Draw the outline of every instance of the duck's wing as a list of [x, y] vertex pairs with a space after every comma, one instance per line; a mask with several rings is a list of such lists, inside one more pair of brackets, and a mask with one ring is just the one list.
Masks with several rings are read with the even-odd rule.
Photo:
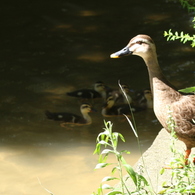
[[88, 99], [98, 98], [102, 96], [96, 91], [92, 89], [80, 89], [82, 90], [77, 90], [72, 92], [68, 92], [67, 95], [69, 96], [81, 98]]
[[75, 114], [63, 112], [54, 112], [46, 111], [45, 114], [48, 119], [57, 121], [61, 121], [69, 123], [76, 123], [81, 120], [82, 120], [82, 117]]
[[[182, 95], [179, 101], [174, 102], [171, 108], [173, 115], [173, 119], [175, 120], [176, 128], [175, 128], [178, 134], [184, 135], [190, 137], [188, 136], [193, 136], [194, 142], [195, 140], [195, 95]], [[195, 146], [195, 143], [194, 144]]]

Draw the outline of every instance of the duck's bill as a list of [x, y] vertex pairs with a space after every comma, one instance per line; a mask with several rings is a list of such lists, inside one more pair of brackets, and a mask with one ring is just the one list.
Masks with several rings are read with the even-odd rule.
[[126, 47], [121, 50], [110, 55], [110, 58], [119, 58], [125, 56], [131, 55], [132, 53], [129, 49], [129, 47]]

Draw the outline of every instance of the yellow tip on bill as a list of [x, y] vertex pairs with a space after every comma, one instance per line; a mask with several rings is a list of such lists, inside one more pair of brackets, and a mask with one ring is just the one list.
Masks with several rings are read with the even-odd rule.
[[110, 55], [110, 58], [118, 58], [120, 57], [114, 54], [116, 53], [114, 53]]

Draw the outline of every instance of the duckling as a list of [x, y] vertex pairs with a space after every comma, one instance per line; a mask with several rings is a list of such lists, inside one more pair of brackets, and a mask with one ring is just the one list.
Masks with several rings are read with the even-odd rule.
[[88, 125], [92, 123], [92, 120], [89, 114], [92, 110], [91, 106], [89, 104], [85, 103], [83, 103], [80, 107], [80, 111], [82, 115], [82, 116], [77, 115], [75, 114], [64, 112], [54, 112], [46, 111], [45, 114], [47, 118], [55, 121], [59, 121], [63, 122], [61, 124], [62, 127], [65, 127], [66, 124], [83, 125]]
[[130, 87], [129, 89], [128, 85], [124, 84], [121, 84], [119, 87], [119, 93], [114, 95], [116, 96], [115, 102], [118, 103], [128, 104], [129, 102], [131, 105], [132, 101], [132, 98], [130, 94]]
[[101, 98], [105, 98], [106, 96], [106, 91], [104, 83], [100, 81], [99, 81], [94, 84], [94, 89], [82, 89], [71, 92], [68, 92], [67, 95], [70, 96], [79, 98], [84, 99], [88, 99]]
[[142, 108], [145, 109], [149, 108], [153, 108], [153, 97], [152, 93], [150, 89], [144, 89], [146, 90], [142, 90], [138, 92], [136, 92], [136, 93], [134, 101], [137, 106]]
[[112, 116], [121, 116], [125, 114], [125, 115], [130, 116], [131, 114], [131, 112], [135, 112], [143, 110], [141, 109], [143, 108], [135, 107], [131, 107], [127, 104], [115, 105], [115, 101], [113, 97], [114, 96], [109, 96], [107, 99], [106, 103], [104, 104], [101, 112], [103, 116], [107, 117]]
[[195, 147], [195, 121], [194, 123], [195, 115], [195, 95], [190, 93], [186, 94], [181, 92], [167, 80], [162, 71], [159, 65], [157, 57], [156, 47], [154, 42], [150, 36], [141, 34], [136, 36], [130, 40], [126, 47], [119, 51], [111, 54], [110, 58], [118, 58], [123, 56], [134, 55], [141, 57], [144, 61], [148, 70], [149, 76], [150, 86], [153, 94], [154, 100], [154, 112], [156, 116], [164, 128], [170, 133], [171, 131], [168, 124], [169, 118], [169, 113], [171, 110], [172, 115], [175, 125], [174, 129], [178, 139], [184, 142], [186, 146], [185, 157], [187, 165], [188, 159], [192, 148]]

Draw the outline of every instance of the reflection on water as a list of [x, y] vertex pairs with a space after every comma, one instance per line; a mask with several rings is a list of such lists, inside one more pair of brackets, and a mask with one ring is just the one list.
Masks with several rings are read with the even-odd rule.
[[[96, 138], [104, 126], [100, 110], [103, 103], [99, 100], [94, 102], [94, 106], [99, 112], [91, 114], [93, 122], [90, 126], [61, 128], [58, 122], [46, 120], [44, 110], [73, 112], [79, 114], [79, 108], [80, 102], [76, 99], [65, 96], [66, 92], [82, 88], [91, 88], [94, 82], [101, 80], [111, 87], [116, 88], [119, 79], [134, 89], [140, 89], [148, 87], [148, 77], [146, 68], [141, 59], [135, 56], [117, 60], [110, 59], [109, 55], [124, 46], [130, 38], [139, 33], [145, 33], [151, 35], [155, 40], [163, 70], [169, 79], [180, 87], [194, 85], [193, 52], [190, 47], [180, 45], [180, 43], [167, 43], [163, 37], [163, 31], [174, 27], [178, 29], [187, 29], [189, 20], [185, 14], [181, 15], [185, 11], [175, 4], [166, 3], [162, 0], [157, 2], [149, 0], [143, 5], [142, 1], [132, 2], [128, 1], [118, 4], [118, 0], [111, 3], [100, 1], [96, 2], [90, 1], [82, 2], [76, 1], [60, 1], [56, 3], [52, 1], [31, 2], [27, 4], [25, 0], [19, 5], [14, 1], [10, 3], [4, 3], [2, 12], [6, 17], [2, 26], [3, 30], [0, 69], [1, 75], [0, 84], [1, 88], [0, 101], [1, 116], [0, 147], [0, 166], [1, 172], [0, 187], [0, 194], [23, 194], [27, 195], [42, 194], [48, 194], [39, 183], [39, 179], [44, 187], [56, 194], [76, 194], [85, 195], [95, 191], [103, 177], [109, 174], [111, 170], [93, 170], [97, 162], [97, 156], [93, 154]], [[143, 152], [149, 147], [161, 127], [156, 120], [152, 109], [135, 115]], [[130, 155], [125, 156], [128, 162], [133, 165], [140, 155], [136, 139], [127, 122], [119, 118], [107, 118], [114, 123], [114, 131], [118, 131], [125, 136], [127, 142], [119, 144], [119, 149], [126, 149], [131, 151]], [[110, 162], [115, 161], [112, 156]], [[178, 12], [181, 17], [178, 19]]]

